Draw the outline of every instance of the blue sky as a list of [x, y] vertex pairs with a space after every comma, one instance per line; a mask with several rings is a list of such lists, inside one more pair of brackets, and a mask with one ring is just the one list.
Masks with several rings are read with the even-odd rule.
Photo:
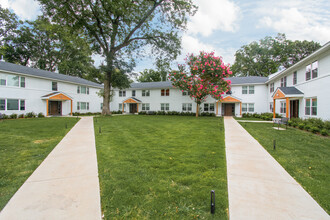
[[[330, 40], [330, 0], [258, 0], [254, 1], [246, 0], [193, 0], [199, 9], [195, 16], [189, 19], [188, 30], [182, 34], [182, 54], [173, 64], [174, 69], [179, 64], [185, 63], [183, 60], [188, 53], [195, 53], [201, 50], [208, 51], [215, 51], [216, 55], [222, 56], [226, 63], [233, 63], [235, 53], [240, 47], [253, 41], [257, 41], [267, 36], [275, 36], [279, 33], [285, 33], [288, 39], [295, 40], [312, 40], [324, 44]], [[32, 0], [0, 0], [2, 7], [8, 8], [15, 12], [22, 19], [35, 19], [37, 15], [41, 14], [39, 4]], [[138, 72], [146, 68], [154, 68], [152, 59], [147, 57], [139, 62], [133, 71]], [[99, 57], [95, 57], [96, 64], [100, 63], [102, 59]]]

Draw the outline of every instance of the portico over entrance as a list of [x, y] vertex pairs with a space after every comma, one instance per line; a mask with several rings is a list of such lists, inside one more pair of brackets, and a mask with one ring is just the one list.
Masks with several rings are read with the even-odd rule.
[[222, 100], [218, 101], [217, 102], [216, 111], [216, 115], [218, 115], [219, 102], [221, 104], [220, 107], [221, 111], [221, 115], [224, 116], [235, 116], [235, 106], [238, 102], [239, 103], [240, 109], [240, 116], [242, 113], [242, 104], [241, 100], [236, 97], [230, 95], [226, 95]]
[[46, 114], [47, 116], [52, 115], [62, 115], [62, 110], [63, 102], [70, 101], [71, 101], [70, 105], [71, 107], [70, 114], [72, 117], [72, 107], [73, 103], [72, 102], [72, 98], [65, 94], [61, 92], [54, 92], [49, 94], [48, 94], [41, 97], [43, 100], [46, 100]]
[[122, 108], [122, 112], [124, 112], [124, 104], [130, 105], [129, 106], [129, 113], [132, 113], [133, 114], [138, 112], [139, 108], [139, 104], [142, 103], [139, 99], [132, 97], [129, 98], [123, 101]]
[[299, 116], [299, 98], [301, 98], [305, 95], [301, 91], [294, 87], [278, 87], [275, 91], [272, 96], [273, 98], [273, 118], [275, 118], [276, 112], [276, 100], [285, 99], [285, 103], [284, 101], [282, 105], [281, 103], [281, 112], [285, 112], [286, 116], [286, 118], [297, 117]]

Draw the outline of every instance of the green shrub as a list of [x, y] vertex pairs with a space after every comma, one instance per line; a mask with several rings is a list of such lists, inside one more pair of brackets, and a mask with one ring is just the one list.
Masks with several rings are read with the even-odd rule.
[[292, 127], [296, 128], [298, 124], [296, 122], [292, 122]]
[[320, 134], [324, 136], [328, 136], [328, 133], [326, 129], [322, 129], [320, 132]]
[[324, 128], [329, 131], [330, 131], [330, 121], [325, 121], [324, 124]]
[[14, 113], [10, 115], [10, 119], [17, 119], [17, 114]]
[[33, 112], [28, 112], [30, 113], [26, 113], [25, 116], [27, 118], [35, 118], [36, 116], [37, 115]]
[[2, 119], [8, 119], [10, 117], [8, 115], [4, 114], [1, 115]]
[[311, 125], [310, 124], [307, 124], [304, 126], [304, 130], [309, 131], [311, 130]]
[[298, 126], [299, 129], [304, 129], [305, 125], [304, 123], [299, 123]]
[[317, 133], [321, 130], [317, 127], [311, 127], [310, 130], [312, 133]]
[[20, 114], [19, 113], [18, 118], [24, 118], [24, 114]]
[[45, 117], [43, 113], [41, 111], [38, 115], [38, 118], [42, 118]]

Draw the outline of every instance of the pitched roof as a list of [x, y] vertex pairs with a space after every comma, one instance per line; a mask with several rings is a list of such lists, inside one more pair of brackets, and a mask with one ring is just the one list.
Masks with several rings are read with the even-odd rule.
[[[232, 84], [231, 82], [232, 85], [239, 84], [259, 84], [264, 83], [269, 79], [266, 77], [253, 76], [249, 76], [247, 77], [234, 77], [226, 78], [228, 81], [228, 79], [231, 80]], [[164, 88], [170, 88], [172, 87], [172, 83], [169, 81], [164, 81], [160, 82], [150, 82], [132, 83], [130, 86], [130, 88], [135, 89], [145, 89]]]
[[292, 87], [278, 87], [278, 89], [279, 89], [286, 95], [303, 95], [304, 93], [297, 89], [298, 88]]
[[91, 86], [100, 88], [104, 87], [100, 84], [96, 83], [81, 78], [57, 73], [28, 67], [10, 63], [6, 62], [0, 61], [0, 70], [7, 71], [19, 74], [29, 75], [31, 76], [44, 78], [61, 81], [70, 82], [76, 84]]
[[239, 84], [261, 84], [265, 83], [268, 79], [268, 77], [252, 76], [249, 76], [245, 77], [233, 77], [225, 78], [231, 80], [232, 84], [231, 82], [232, 85]]

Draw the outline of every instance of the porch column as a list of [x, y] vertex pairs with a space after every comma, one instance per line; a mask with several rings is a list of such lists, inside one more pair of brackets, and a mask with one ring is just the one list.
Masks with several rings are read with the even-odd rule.
[[72, 115], [73, 105], [73, 101], [71, 99], [71, 117]]
[[124, 113], [124, 104], [126, 103], [122, 103], [122, 113]]
[[242, 116], [242, 102], [240, 102], [240, 116]]
[[275, 99], [273, 99], [273, 117], [274, 119], [276, 114], [275, 113]]
[[286, 98], [286, 118], [289, 118], [289, 107], [290, 101], [289, 103], [289, 98]]
[[137, 112], [139, 112], [139, 103], [137, 103]]
[[46, 116], [49, 116], [48, 111], [49, 111], [48, 107], [48, 103], [49, 101], [50, 100], [46, 99]]

